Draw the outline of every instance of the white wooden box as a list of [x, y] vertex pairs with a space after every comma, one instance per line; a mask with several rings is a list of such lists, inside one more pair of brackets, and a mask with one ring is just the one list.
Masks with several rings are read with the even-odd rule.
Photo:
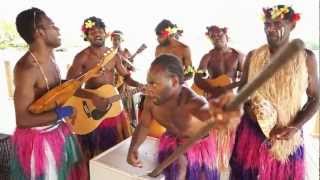
[[144, 166], [141, 168], [134, 167], [128, 164], [126, 160], [129, 147], [131, 141], [131, 137], [127, 139], [110, 149], [106, 151], [94, 158], [90, 160], [90, 179], [93, 180], [165, 180], [164, 175], [159, 175], [158, 177], [154, 178], [147, 176], [147, 173], [152, 171], [157, 165], [158, 139], [148, 136], [143, 144], [139, 147], [139, 158]]

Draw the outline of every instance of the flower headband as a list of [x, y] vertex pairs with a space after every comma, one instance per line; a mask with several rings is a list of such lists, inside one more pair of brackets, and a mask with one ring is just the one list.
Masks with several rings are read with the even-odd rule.
[[113, 38], [115, 36], [119, 36], [121, 41], [124, 41], [123, 33], [120, 31], [116, 31], [118, 30], [114, 31], [111, 33], [111, 38]]
[[179, 32], [183, 32], [183, 31], [182, 29], [177, 27], [178, 26], [174, 26], [172, 27], [168, 27], [161, 31], [160, 35], [164, 37], [168, 37], [168, 36], [177, 34]]
[[95, 22], [91, 21], [93, 20], [88, 19], [87, 22], [86, 20], [82, 26], [82, 31], [83, 33], [87, 33], [89, 29], [93, 28], [95, 26]]
[[222, 32], [225, 34], [227, 34], [227, 30], [229, 30], [225, 27], [223, 28], [219, 28], [219, 27], [214, 25], [214, 26], [207, 27], [207, 32], [204, 34], [210, 38], [210, 36], [211, 38], [213, 34], [216, 34]]
[[293, 9], [291, 7], [284, 5], [280, 5], [270, 8], [264, 8], [263, 11], [264, 15], [263, 16], [263, 20], [267, 19], [265, 18], [270, 18], [273, 20], [280, 18], [280, 19], [284, 19], [289, 20], [292, 22], [298, 22], [296, 21], [300, 20], [300, 15], [299, 13], [295, 13]]

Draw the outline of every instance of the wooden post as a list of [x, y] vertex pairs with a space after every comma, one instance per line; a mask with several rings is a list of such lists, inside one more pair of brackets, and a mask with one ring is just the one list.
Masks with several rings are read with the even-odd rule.
[[13, 97], [14, 91], [13, 76], [13, 72], [12, 70], [10, 61], [4, 61], [5, 67], [6, 78], [7, 84], [8, 95], [11, 99]]

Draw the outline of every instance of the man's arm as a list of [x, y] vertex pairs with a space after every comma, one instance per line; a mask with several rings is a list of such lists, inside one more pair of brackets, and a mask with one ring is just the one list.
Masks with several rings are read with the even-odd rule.
[[210, 119], [211, 118], [210, 109], [209, 105], [206, 99], [203, 97], [193, 93], [194, 92], [190, 93], [190, 97], [188, 101], [186, 103], [190, 109], [192, 114], [193, 115], [198, 119], [202, 121], [206, 121]]
[[185, 47], [184, 50], [184, 57], [183, 62], [185, 67], [191, 66], [192, 67], [191, 52], [189, 47]]
[[307, 50], [307, 56], [306, 63], [308, 71], [308, 86], [307, 91], [308, 99], [307, 101], [303, 107], [296, 115], [292, 123], [285, 127], [281, 128], [274, 128], [270, 133], [270, 138], [273, 139], [273, 138], [280, 139], [289, 139], [300, 129], [301, 129], [305, 122], [307, 122], [314, 114], [318, 109], [319, 107], [319, 80], [317, 74], [317, 69], [316, 60], [314, 55], [311, 51]]
[[236, 79], [239, 80], [240, 80], [243, 72], [244, 60], [244, 55], [240, 52], [238, 52], [238, 58], [237, 56], [238, 63], [237, 68]]
[[[87, 55], [81, 54], [79, 54], [74, 58], [72, 66], [70, 68], [67, 73], [67, 80], [74, 79], [80, 76], [85, 73], [85, 67], [84, 69], [85, 62], [87, 59]], [[75, 92], [75, 96], [81, 97], [84, 98], [91, 99], [96, 96], [95, 94], [88, 91], [85, 91], [81, 88], [80, 88]]]
[[155, 52], [155, 57], [158, 57], [160, 54], [161, 53], [160, 48], [161, 47], [157, 46]]
[[28, 108], [32, 103], [35, 99], [35, 91], [34, 87], [35, 87], [38, 74], [35, 67], [31, 67], [27, 69], [20, 68], [18, 64], [15, 69], [14, 78], [15, 87], [14, 98], [14, 102], [16, 118], [16, 123], [18, 128], [27, 128], [41, 126], [49, 125], [57, 121], [57, 114], [53, 111], [46, 112], [39, 114], [34, 114], [29, 111]]
[[246, 84], [248, 80], [249, 70], [250, 64], [250, 60], [253, 54], [253, 51], [250, 51], [247, 55], [244, 62], [243, 63], [243, 69], [241, 77], [239, 83], [238, 81], [238, 86], [240, 90], [245, 84]]
[[[246, 64], [243, 62], [247, 62], [249, 61], [244, 61], [244, 55], [240, 52], [237, 51], [238, 55], [237, 58], [238, 62], [236, 71], [235, 76], [236, 81], [224, 87], [224, 90], [227, 90], [235, 88], [243, 85], [243, 83], [246, 83], [246, 78], [244, 79], [242, 79], [242, 76], [244, 76], [244, 72], [243, 74], [245, 67], [244, 67], [245, 65], [247, 70], [249, 65], [250, 64]], [[251, 52], [247, 55], [250, 56], [251, 56]], [[250, 58], [249, 56], [248, 58]], [[247, 77], [247, 74], [246, 75]]]
[[307, 93], [308, 99], [304, 106], [303, 107], [297, 114], [291, 126], [301, 129], [304, 123], [311, 119], [311, 118], [314, 114], [319, 108], [319, 88], [320, 90], [319, 83], [319, 78], [317, 74], [317, 65], [315, 56], [312, 51], [308, 50], [306, 50], [307, 56], [306, 65], [307, 63], [308, 75], [308, 84]]
[[[207, 79], [203, 79], [203, 74], [200, 73], [196, 73], [195, 75], [194, 82], [198, 87], [207, 92], [210, 92], [212, 90], [212, 86], [205, 80]], [[205, 55], [204, 55], [201, 60], [199, 65], [198, 70], [200, 70], [204, 72], [207, 72], [207, 68], [208, 62], [210, 59], [210, 54], [209, 53]]]
[[188, 69], [193, 69], [191, 57], [191, 52], [189, 48], [189, 47], [186, 46], [184, 49], [183, 63], [185, 70], [184, 68], [185, 74], [185, 79], [188, 80], [192, 78], [193, 76], [194, 72], [188, 72]]
[[142, 86], [142, 84], [132, 79], [130, 74], [127, 69], [123, 66], [122, 62], [121, 61], [123, 60], [120, 60], [116, 61], [116, 67], [117, 71], [120, 75], [124, 77], [124, 81], [129, 85], [135, 87]]
[[140, 146], [145, 140], [148, 134], [149, 130], [149, 128], [153, 119], [152, 116], [150, 104], [148, 97], [146, 97], [143, 107], [144, 107], [141, 116], [140, 121], [132, 136], [132, 138], [128, 153], [127, 158], [128, 163], [134, 166], [138, 167], [142, 167], [142, 165], [138, 157], [138, 149]]

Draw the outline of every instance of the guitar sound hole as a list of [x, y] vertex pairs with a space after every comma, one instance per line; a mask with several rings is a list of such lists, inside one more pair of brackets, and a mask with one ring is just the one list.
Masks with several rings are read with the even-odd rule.
[[102, 111], [98, 109], [94, 109], [91, 113], [92, 118], [95, 120], [100, 120], [110, 109], [112, 105], [113, 104], [111, 104], [107, 106], [105, 111]]

